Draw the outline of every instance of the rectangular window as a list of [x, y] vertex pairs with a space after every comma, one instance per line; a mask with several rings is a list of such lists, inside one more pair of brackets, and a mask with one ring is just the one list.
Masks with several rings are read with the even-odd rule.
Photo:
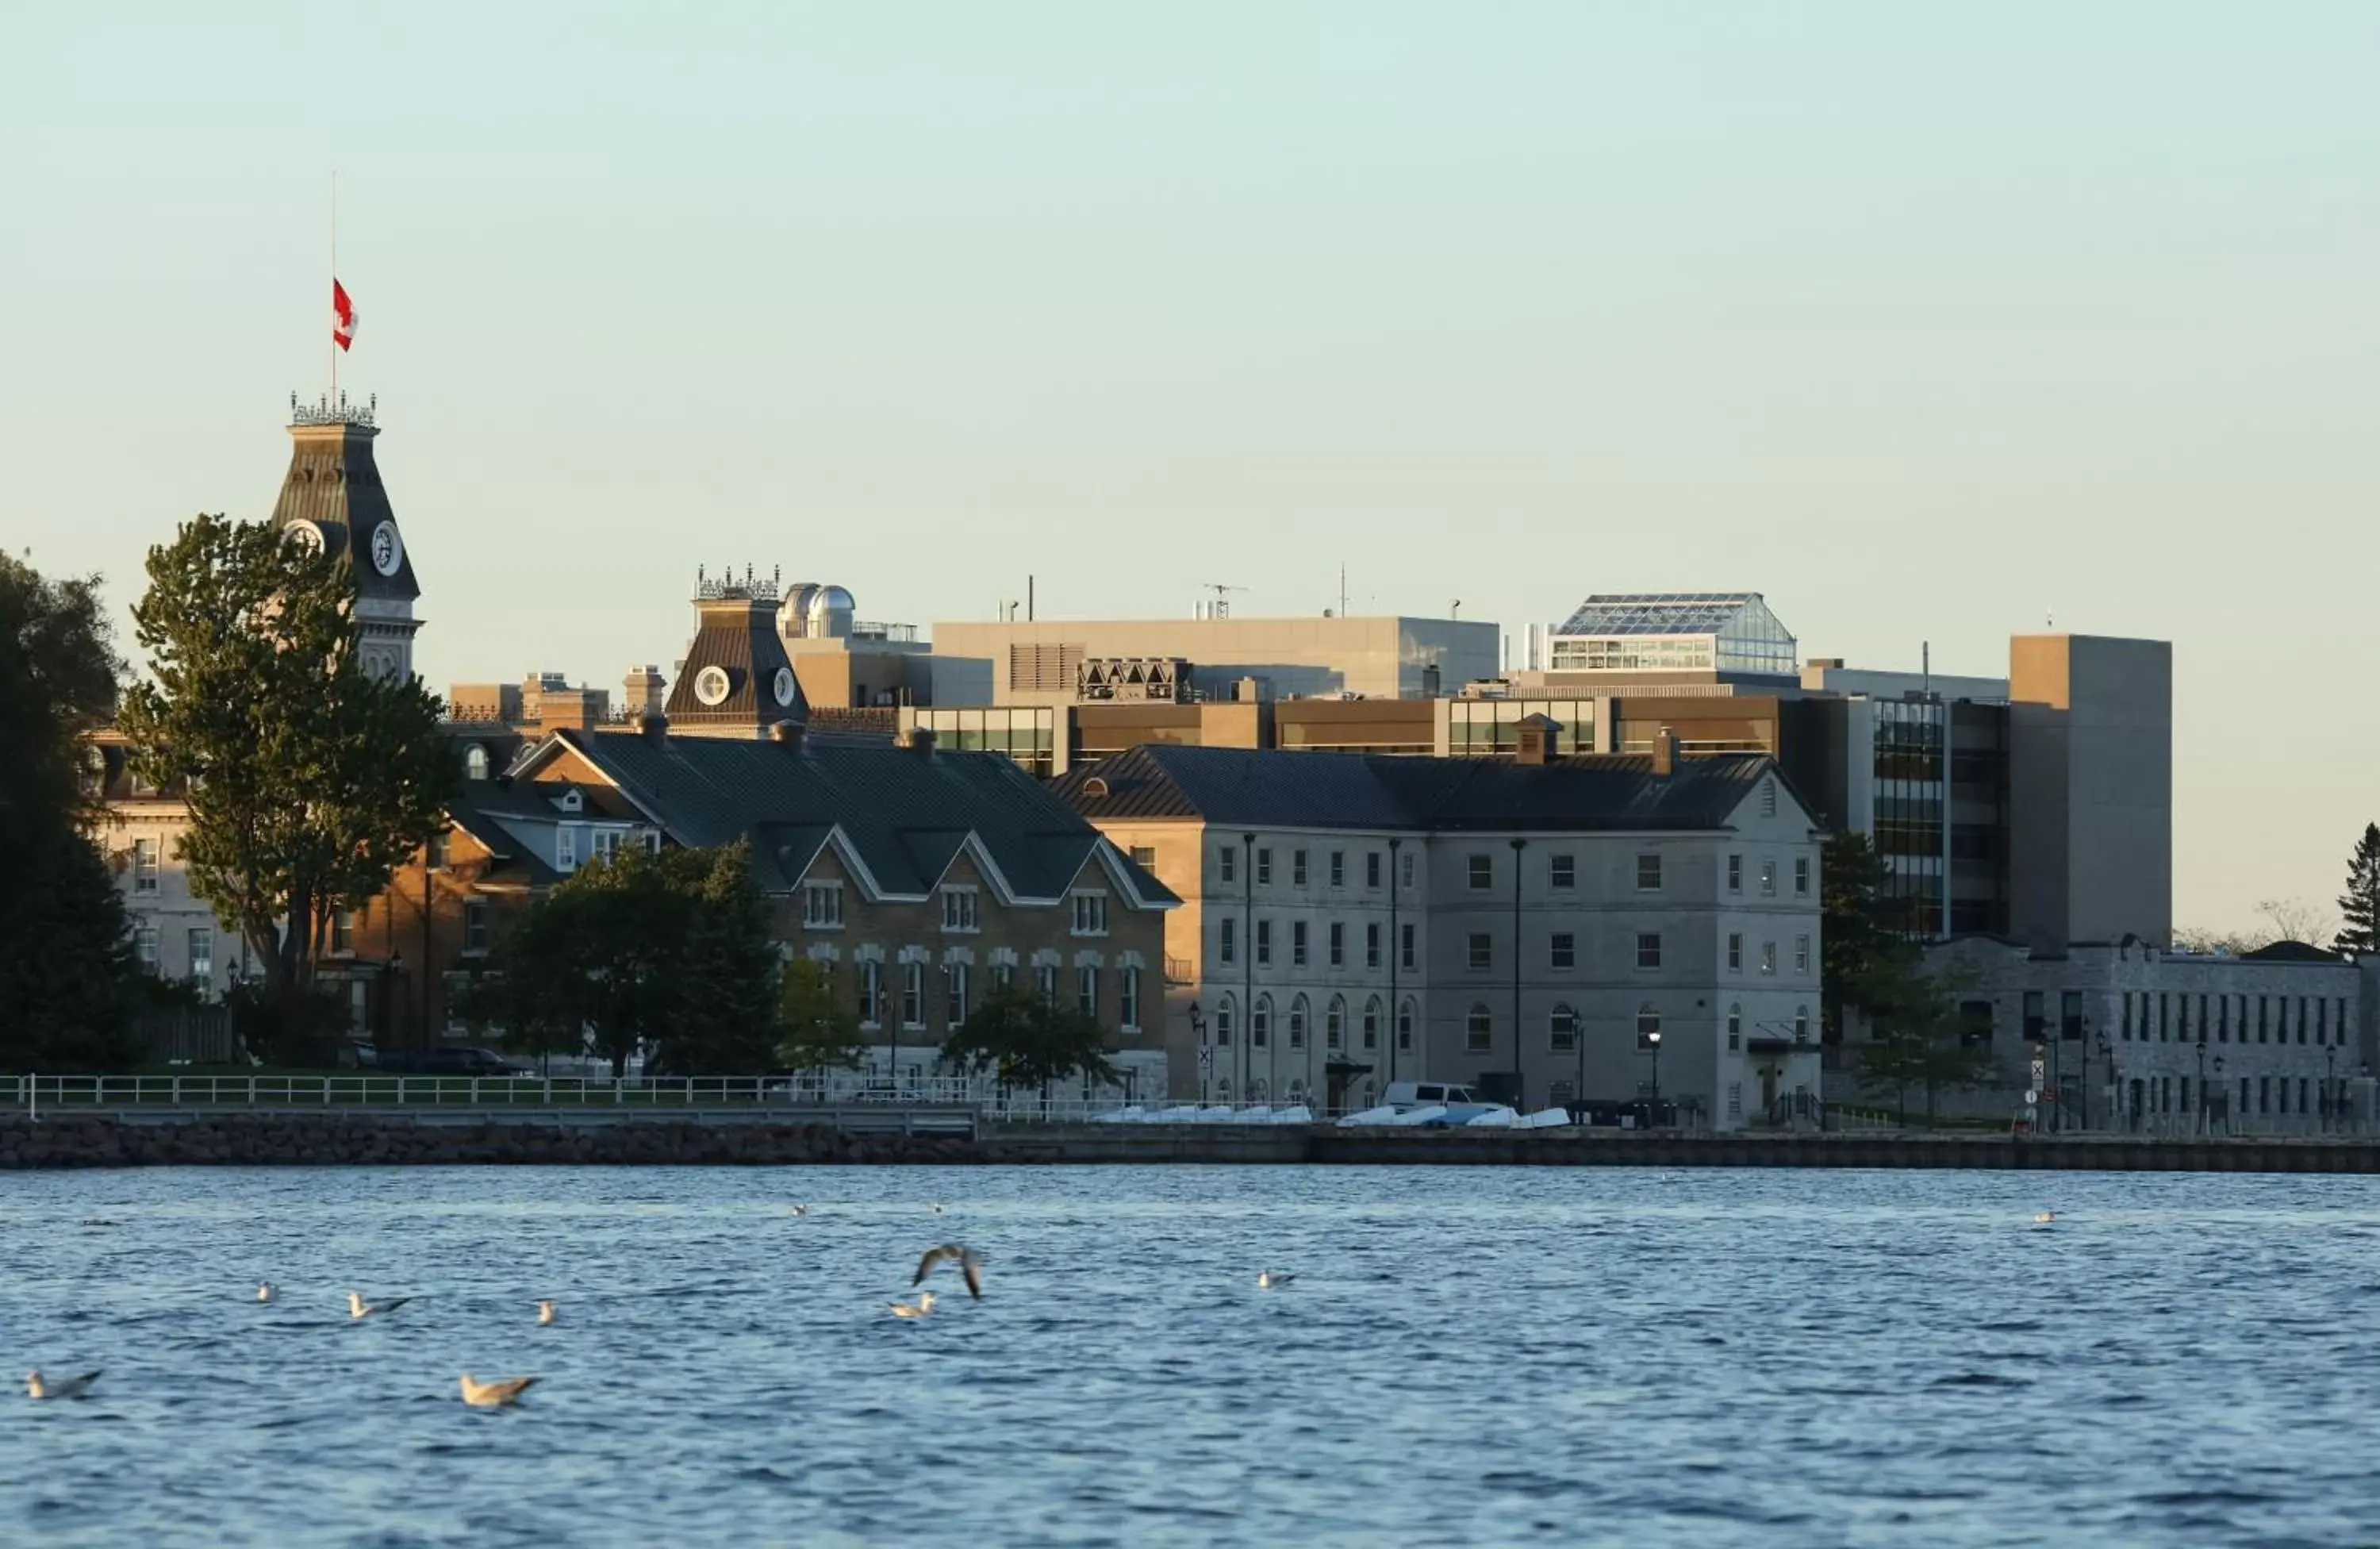
[[1330, 885], [1334, 888], [1343, 887], [1345, 884], [1345, 856], [1343, 851], [1334, 850], [1330, 853]]
[[1742, 889], [1743, 860], [1742, 854], [1730, 854], [1727, 858], [1727, 889], [1731, 893], [1741, 893]]
[[465, 901], [463, 908], [463, 952], [469, 954], [482, 954], [490, 950], [491, 941], [489, 905], [485, 899], [472, 898]]
[[334, 913], [331, 947], [333, 953], [352, 954], [355, 950], [355, 938], [357, 921], [357, 911], [350, 909], [340, 909]]
[[1344, 965], [1344, 926], [1342, 922], [1333, 921], [1329, 924], [1328, 939], [1330, 966], [1340, 967]]
[[574, 871], [577, 863], [577, 832], [575, 826], [565, 824], [556, 827], [556, 869], [565, 872]]
[[1777, 945], [1773, 942], [1763, 942], [1761, 950], [1759, 972], [1766, 975], [1773, 975], [1777, 970]]
[[1556, 970], [1568, 970], [1575, 967], [1574, 935], [1570, 933], [1555, 933], [1549, 938], [1549, 967]]
[[1224, 917], [1220, 923], [1219, 946], [1219, 961], [1227, 965], [1235, 962], [1237, 946], [1237, 920]]
[[1473, 854], [1467, 860], [1468, 886], [1472, 891], [1489, 890], [1493, 884], [1493, 857], [1486, 854]]
[[1662, 961], [1662, 938], [1658, 933], [1636, 933], [1635, 941], [1636, 965], [1640, 970], [1659, 969]]
[[2061, 1041], [2079, 1041], [2082, 1038], [2083, 1006], [2083, 996], [2081, 991], [2061, 991], [2059, 1037]]
[[979, 930], [979, 894], [976, 887], [969, 885], [946, 885], [940, 890], [942, 908], [941, 928], [946, 933], [973, 933]]
[[1304, 848], [1293, 849], [1292, 857], [1292, 885], [1301, 887], [1307, 885], [1309, 878], [1308, 866], [1308, 853]]
[[1405, 853], [1401, 856], [1401, 868], [1400, 885], [1409, 889], [1414, 885], [1415, 874], [1415, 857], [1410, 853]]
[[844, 924], [842, 884], [838, 882], [806, 883], [802, 889], [803, 926], [809, 930], [841, 930]]
[[1570, 890], [1575, 887], [1575, 857], [1569, 854], [1555, 854], [1548, 858], [1548, 886], [1557, 890]]
[[1103, 935], [1107, 933], [1107, 896], [1102, 893], [1077, 893], [1073, 896], [1073, 933], [1076, 935]]
[[1153, 873], [1157, 863], [1157, 852], [1155, 848], [1150, 846], [1135, 846], [1130, 848], [1130, 858], [1135, 866]]
[[1122, 970], [1120, 1014], [1120, 1028], [1129, 1031], [1137, 1031], [1140, 1027], [1140, 987], [1141, 969], [1129, 966]]
[[990, 970], [991, 983], [994, 990], [1003, 992], [1013, 989], [1014, 984], [1014, 966], [1013, 962], [1002, 961], [992, 963]]
[[622, 831], [611, 829], [595, 830], [590, 836], [590, 856], [594, 860], [608, 863], [614, 859], [624, 835]]
[[1409, 971], [1414, 970], [1416, 964], [1416, 927], [1408, 921], [1400, 926], [1400, 958], [1402, 970]]
[[951, 963], [944, 966], [947, 996], [945, 1024], [947, 1029], [957, 1029], [965, 1023], [969, 1014], [969, 992], [970, 966], [965, 963]]
[[1369, 969], [1378, 969], [1381, 965], [1381, 948], [1380, 927], [1376, 921], [1366, 925], [1366, 966]]
[[856, 978], [857, 990], [859, 1019], [864, 1026], [878, 1026], [881, 1019], [881, 994], [880, 964], [871, 959], [856, 965]]
[[1492, 968], [1492, 936], [1487, 933], [1472, 933], [1468, 934], [1467, 965], [1472, 970], [1484, 970]]
[[1308, 933], [1306, 921], [1297, 921], [1292, 923], [1292, 966], [1305, 966], [1308, 959]]
[[1795, 971], [1800, 974], [1807, 974], [1810, 970], [1810, 940], [1807, 935], [1795, 937], [1794, 957]]
[[425, 863], [429, 870], [441, 871], [448, 869], [450, 859], [449, 833], [443, 829], [431, 836], [425, 847]]
[[1492, 1049], [1492, 1016], [1484, 1006], [1475, 1006], [1466, 1018], [1466, 1053], [1487, 1053]]
[[1797, 896], [1806, 896], [1810, 893], [1811, 876], [1811, 861], [1806, 856], [1794, 859], [1794, 891]]
[[159, 858], [159, 842], [153, 838], [139, 838], [132, 843], [132, 891], [137, 894], [152, 894], [158, 891]]
[[1401, 1052], [1410, 1052], [1414, 1044], [1414, 1012], [1409, 1003], [1399, 1009], [1397, 1019], [1397, 1043]]
[[189, 927], [187, 939], [188, 967], [188, 975], [190, 980], [201, 985], [212, 984], [213, 973], [213, 931], [210, 926]]
[[1636, 889], [1641, 892], [1659, 891], [1662, 885], [1662, 857], [1657, 854], [1641, 854], [1636, 857]]
[[1742, 951], [1743, 938], [1741, 933], [1730, 933], [1727, 938], [1727, 969], [1731, 971], [1741, 971], [1742, 964]]
[[1057, 993], [1057, 969], [1054, 964], [1043, 963], [1035, 966], [1035, 990], [1038, 997], [1044, 1005], [1055, 1005]]
[[159, 955], [159, 933], [154, 926], [143, 924], [134, 927], [133, 935], [136, 960], [141, 970], [153, 976], [158, 973]]
[[2120, 1017], [2121, 1041], [2131, 1041], [2133, 1034], [2133, 1017], [2134, 996], [2132, 992], [2127, 991], [2122, 993]]
[[2026, 1043], [2039, 1042], [2045, 1037], [2046, 1007], [2046, 991], [2027, 991], [2023, 993], [2022, 1006], [2022, 1036]]
[[1255, 882], [1259, 885], [1270, 885], [1272, 871], [1272, 853], [1269, 848], [1262, 848], [1256, 850], [1256, 868]]
[[1220, 849], [1218, 857], [1218, 877], [1220, 882], [1231, 883], [1236, 881], [1236, 863], [1239, 855], [1235, 848], [1228, 845]]
[[1271, 924], [1269, 921], [1258, 920], [1255, 924], [1255, 951], [1257, 967], [1269, 966], [1272, 958], [1271, 943]]
[[1381, 854], [1377, 851], [1367, 851], [1366, 855], [1366, 885], [1367, 889], [1378, 889], [1382, 884]]
[[2296, 1042], [2301, 1045], [2307, 1043], [2307, 1015], [2308, 1006], [2307, 997], [2301, 995], [2298, 1002], [2297, 1036]]
[[1099, 970], [1096, 966], [1083, 965], [1077, 969], [1077, 989], [1078, 1009], [1084, 1017], [1096, 1018], [1099, 1012]]
[[905, 1029], [920, 1030], [925, 1026], [923, 964], [913, 960], [903, 965], [902, 1024]]
[[1759, 889], [1761, 896], [1773, 896], [1776, 892], [1776, 862], [1772, 860], [1765, 860], [1760, 863]]

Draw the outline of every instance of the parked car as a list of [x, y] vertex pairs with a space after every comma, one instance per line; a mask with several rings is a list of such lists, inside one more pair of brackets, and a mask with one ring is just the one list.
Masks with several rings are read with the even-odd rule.
[[372, 1062], [376, 1069], [388, 1073], [475, 1077], [507, 1077], [531, 1074], [528, 1068], [508, 1061], [492, 1051], [476, 1048], [436, 1048], [425, 1050], [382, 1050]]

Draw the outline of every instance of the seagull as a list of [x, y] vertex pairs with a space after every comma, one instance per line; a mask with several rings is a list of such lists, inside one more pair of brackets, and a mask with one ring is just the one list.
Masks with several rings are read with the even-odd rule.
[[794, 1214], [798, 1216], [807, 1216], [809, 1207], [805, 1204], [796, 1204], [791, 1207]]
[[533, 1375], [481, 1383], [467, 1372], [460, 1376], [461, 1396], [468, 1406], [482, 1408], [510, 1407], [539, 1379]]
[[258, 1287], [255, 1299], [261, 1304], [267, 1304], [273, 1300], [273, 1287], [270, 1282], [261, 1282]]
[[929, 1209], [932, 1214], [940, 1214], [944, 1213], [944, 1207], [940, 1201], [930, 1203]]
[[85, 1396], [101, 1374], [101, 1371], [93, 1371], [59, 1383], [53, 1386], [47, 1384], [39, 1369], [28, 1373], [27, 1389], [29, 1397], [35, 1399], [78, 1398]]
[[550, 1325], [556, 1322], [556, 1305], [552, 1299], [541, 1299], [537, 1302], [538, 1313], [537, 1321], [540, 1325]]
[[1259, 1288], [1268, 1289], [1280, 1288], [1297, 1279], [1295, 1273], [1286, 1274], [1268, 1270], [1260, 1273], [1257, 1278], [1257, 1283]]
[[982, 1299], [981, 1256], [978, 1251], [963, 1244], [947, 1243], [929, 1249], [922, 1257], [912, 1281], [913, 1287], [922, 1283], [941, 1262], [953, 1259], [958, 1261], [964, 1279], [972, 1297], [977, 1299]]
[[351, 1320], [360, 1320], [370, 1316], [391, 1312], [411, 1300], [411, 1297], [396, 1298], [382, 1303], [367, 1304], [358, 1292], [349, 1291], [348, 1299]]
[[2034, 1219], [2036, 1224], [2048, 1224], [2054, 1222], [2057, 1218], [2057, 1213], [2053, 1211], [2042, 1211], [2035, 1214]]
[[896, 1302], [887, 1304], [889, 1311], [897, 1318], [911, 1320], [922, 1319], [930, 1313], [936, 1299], [934, 1293], [928, 1291], [920, 1294], [917, 1301], [914, 1304]]

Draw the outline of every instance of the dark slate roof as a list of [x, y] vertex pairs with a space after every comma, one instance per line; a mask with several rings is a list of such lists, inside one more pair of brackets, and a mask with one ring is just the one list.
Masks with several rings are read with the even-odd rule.
[[[772, 741], [572, 731], [554, 734], [587, 756], [684, 845], [710, 846], [751, 838], [764, 884], [789, 887], [838, 826], [878, 884], [889, 895], [920, 896], [930, 890], [972, 834], [1020, 897], [1061, 897], [1102, 840], [1097, 830], [1007, 757], [999, 753], [935, 751], [931, 756], [871, 739], [807, 737], [797, 748]], [[1179, 901], [1155, 879], [1119, 853], [1114, 857], [1144, 900], [1161, 907]]]
[[2345, 960], [2341, 955], [2306, 943], [2284, 939], [2241, 955], [2243, 960], [2265, 962], [2340, 962]]
[[315, 522], [326, 531], [326, 551], [346, 558], [356, 575], [359, 595], [408, 601], [418, 598], [420, 591], [411, 562], [410, 545], [402, 545], [395, 573], [382, 577], [369, 554], [370, 536], [380, 522], [395, 520], [372, 453], [376, 428], [358, 422], [324, 426], [292, 425], [292, 457], [271, 520], [278, 528], [301, 520]]
[[554, 883], [559, 874], [534, 853], [521, 847], [494, 818], [499, 812], [540, 815], [551, 822], [556, 815], [549, 804], [538, 814], [516, 793], [492, 782], [467, 781], [462, 793], [450, 802], [447, 811], [452, 822], [490, 850], [494, 859], [492, 873], [516, 878], [535, 887]]
[[[783, 721], [806, 724], [809, 709], [776, 629], [778, 602], [771, 594], [754, 595], [748, 587], [698, 599], [698, 628], [666, 701], [665, 712], [675, 724], [757, 728]], [[727, 676], [727, 695], [716, 706], [703, 703], [696, 689], [703, 670], [715, 666]], [[792, 701], [782, 705], [775, 697], [775, 682], [780, 670], [791, 680]]]
[[1054, 793], [1093, 821], [1188, 817], [1223, 825], [1561, 832], [1722, 827], [1762, 775], [1774, 775], [1790, 793], [1791, 787], [1765, 754], [1724, 754], [1682, 759], [1670, 777], [1655, 775], [1650, 756], [1584, 755], [1532, 765], [1499, 759], [1434, 759], [1270, 750], [1241, 750], [1150, 744], [1068, 774], [1052, 784]]

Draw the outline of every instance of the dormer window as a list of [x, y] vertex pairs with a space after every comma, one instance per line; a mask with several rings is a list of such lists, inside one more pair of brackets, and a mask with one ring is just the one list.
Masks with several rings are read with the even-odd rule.
[[583, 798], [577, 787], [567, 787], [557, 797], [553, 799], [553, 804], [560, 811], [577, 813], [583, 810]]
[[474, 742], [467, 748], [465, 754], [465, 768], [468, 780], [485, 781], [490, 777], [490, 761], [486, 747]]

